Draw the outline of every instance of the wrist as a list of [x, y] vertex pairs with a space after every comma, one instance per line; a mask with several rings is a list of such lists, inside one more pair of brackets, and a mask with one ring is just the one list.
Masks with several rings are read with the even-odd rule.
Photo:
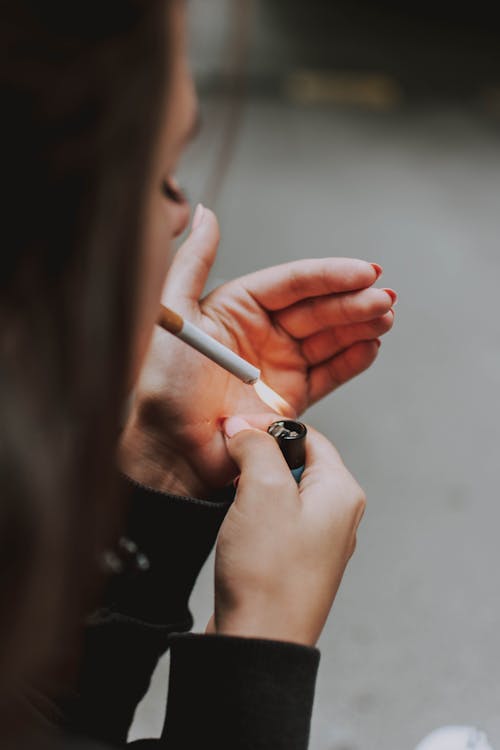
[[305, 628], [303, 623], [295, 623], [281, 613], [275, 613], [274, 617], [270, 606], [267, 610], [260, 608], [254, 613], [236, 613], [212, 618], [207, 627], [206, 632], [214, 634], [246, 638], [253, 638], [294, 643], [305, 646], [314, 647], [320, 634]]
[[121, 471], [126, 475], [138, 483], [159, 491], [189, 497], [207, 498], [210, 493], [208, 489], [193, 471], [187, 460], [181, 455], [175, 453], [165, 442], [161, 441], [157, 437], [140, 428], [132, 418], [126, 426], [121, 436], [118, 451], [118, 464]]

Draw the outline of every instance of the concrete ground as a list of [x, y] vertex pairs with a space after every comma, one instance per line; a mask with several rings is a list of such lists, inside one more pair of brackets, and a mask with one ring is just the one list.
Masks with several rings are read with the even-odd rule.
[[[356, 551], [320, 642], [322, 654], [312, 727], [311, 750], [411, 750], [428, 731], [443, 724], [472, 723], [486, 729], [493, 747], [500, 748], [500, 542], [500, 495], [498, 484], [500, 445], [500, 322], [498, 284], [500, 280], [500, 138], [496, 124], [477, 112], [446, 109], [404, 111], [381, 114], [321, 108], [301, 108], [285, 102], [254, 99], [248, 104], [236, 150], [217, 207], [222, 227], [222, 243], [214, 277], [224, 280], [267, 265], [302, 257], [342, 255], [366, 258], [384, 265], [383, 284], [400, 292], [396, 326], [383, 343], [378, 361], [368, 372], [309, 411], [306, 419], [334, 440], [350, 468], [367, 491], [369, 502]], [[186, 161], [182, 176], [195, 201], [200, 197], [216, 153], [221, 124], [220, 101], [205, 102], [205, 131]], [[168, 670], [166, 662], [159, 667], [152, 692], [139, 709], [132, 736], [153, 735], [161, 724]], [[202, 629], [212, 609], [211, 560], [199, 579], [192, 601], [197, 629]]]

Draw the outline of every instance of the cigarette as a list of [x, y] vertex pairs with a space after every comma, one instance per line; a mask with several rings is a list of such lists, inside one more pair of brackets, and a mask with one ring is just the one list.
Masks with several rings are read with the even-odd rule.
[[260, 378], [260, 370], [194, 325], [185, 320], [176, 312], [162, 305], [160, 309], [160, 314], [158, 320], [158, 325], [192, 347], [247, 384], [254, 384]]

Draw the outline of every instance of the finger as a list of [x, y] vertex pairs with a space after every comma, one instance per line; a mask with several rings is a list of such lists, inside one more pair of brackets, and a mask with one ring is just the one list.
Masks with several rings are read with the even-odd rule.
[[205, 633], [208, 634], [214, 634], [216, 633], [215, 622], [215, 618], [214, 614], [212, 614], [206, 627]]
[[266, 501], [279, 499], [280, 495], [298, 497], [297, 486], [275, 439], [266, 432], [252, 428], [246, 421], [239, 417], [231, 417], [225, 421], [223, 428], [226, 440], [226, 447], [229, 455], [239, 470], [240, 474], [237, 496], [242, 503], [249, 497], [260, 498]]
[[309, 405], [314, 403], [341, 385], [367, 369], [373, 363], [377, 356], [380, 343], [377, 339], [372, 341], [357, 342], [332, 358], [312, 368], [309, 375]]
[[303, 301], [288, 308], [275, 313], [274, 318], [285, 331], [295, 338], [305, 338], [329, 327], [364, 322], [381, 316], [388, 312], [394, 304], [393, 297], [383, 289], [370, 288], [357, 292], [319, 297]]
[[358, 341], [367, 341], [377, 338], [391, 330], [394, 322], [394, 312], [391, 310], [386, 314], [368, 322], [330, 328], [312, 335], [302, 341], [301, 346], [303, 356], [310, 365], [316, 365], [334, 356]]
[[180, 247], [173, 261], [168, 274], [163, 296], [164, 303], [173, 304], [178, 301], [196, 302], [200, 297], [207, 281], [208, 276], [216, 257], [220, 236], [218, 221], [214, 213], [205, 207], [198, 207], [195, 216], [197, 223], [193, 225], [191, 232], [186, 241]]
[[[320, 461], [334, 468], [344, 466], [342, 459], [335, 447], [328, 439], [316, 430], [307, 425], [308, 436], [306, 444], [308, 453], [308, 464], [311, 460]], [[225, 425], [226, 430], [230, 419], [229, 430], [231, 433], [234, 429], [233, 425], [236, 423], [236, 429], [240, 428], [246, 430], [255, 428], [259, 431], [267, 431], [267, 428], [281, 416], [271, 412], [257, 414], [239, 415], [233, 418], [227, 418]], [[313, 435], [314, 442], [310, 444], [309, 436]]]
[[259, 304], [268, 310], [274, 311], [287, 307], [307, 298], [362, 289], [371, 286], [380, 274], [379, 266], [362, 260], [345, 258], [330, 258], [304, 259], [261, 270], [239, 279], [245, 288]]
[[347, 468], [335, 447], [325, 436], [308, 426], [308, 432], [306, 444], [306, 467], [300, 483], [300, 496], [305, 505], [311, 500], [311, 506], [313, 510], [318, 511], [322, 505], [337, 516], [340, 511], [344, 520], [348, 521], [354, 532], [357, 528], [363, 515], [366, 503], [366, 496], [362, 489]]
[[285, 418], [280, 413], [269, 410], [268, 411], [260, 413], [239, 414], [238, 417], [244, 420], [250, 427], [266, 432], [269, 426], [276, 421]]
[[307, 427], [306, 448], [306, 466], [310, 475], [313, 470], [325, 469], [327, 468], [332, 471], [346, 470], [345, 465], [339, 453], [336, 448], [329, 439], [313, 428], [308, 423]]

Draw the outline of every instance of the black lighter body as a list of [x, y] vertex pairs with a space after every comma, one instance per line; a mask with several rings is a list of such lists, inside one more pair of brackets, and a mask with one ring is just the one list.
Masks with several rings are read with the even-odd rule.
[[291, 420], [280, 420], [271, 424], [268, 429], [268, 433], [272, 435], [276, 440], [287, 463], [291, 470], [294, 477], [298, 483], [300, 480], [305, 467], [305, 450], [307, 430], [306, 426], [299, 422]]

